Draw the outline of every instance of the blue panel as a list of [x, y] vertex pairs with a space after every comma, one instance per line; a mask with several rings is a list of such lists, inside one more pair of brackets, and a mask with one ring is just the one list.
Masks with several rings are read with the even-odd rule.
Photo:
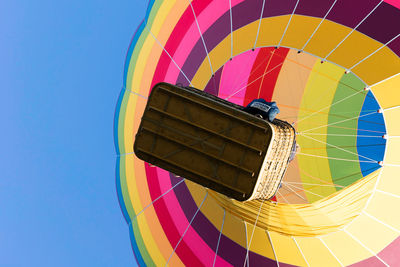
[[[382, 113], [377, 112], [380, 108], [380, 107], [370, 90], [366, 96], [358, 121], [357, 146], [358, 154], [364, 156], [359, 158], [360, 161], [369, 161], [365, 157], [369, 158], [378, 161], [382, 161], [384, 156], [386, 141], [387, 140], [381, 137], [386, 134], [386, 129], [384, 119]], [[365, 176], [380, 168], [380, 164], [376, 163], [360, 162], [360, 165], [363, 176]]]
[[[129, 223], [129, 230], [131, 241], [132, 249], [134, 253], [135, 258], [139, 266], [146, 266], [136, 242], [134, 234], [134, 232], [133, 228], [132, 223]], [[134, 220], [136, 220], [135, 218]]]

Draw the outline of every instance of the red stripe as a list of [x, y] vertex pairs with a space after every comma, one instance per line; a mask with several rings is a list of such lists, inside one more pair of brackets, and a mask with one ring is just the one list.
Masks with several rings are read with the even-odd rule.
[[258, 54], [257, 58], [254, 63], [253, 68], [249, 77], [245, 96], [244, 105], [246, 105], [254, 99], [259, 98], [263, 98], [268, 101], [271, 101], [276, 82], [280, 72], [281, 68], [289, 50], [288, 48], [281, 48], [277, 49], [270, 47], [265, 48], [261, 48]]
[[[176, 25], [164, 47], [167, 52], [168, 52], [172, 58], [185, 35], [190, 27], [195, 21], [192, 9], [189, 5], [187, 9], [186, 9]], [[157, 64], [156, 70], [155, 70], [151, 86], [152, 89], [156, 83], [165, 81], [165, 76], [169, 65], [173, 62], [170, 58], [167, 53], [163, 52]], [[197, 16], [210, 4], [212, 0], [201, 0], [199, 1], [193, 1], [192, 5], [196, 15]]]
[[[165, 46], [166, 52], [167, 50], [172, 58], [177, 48], [181, 42], [185, 34], [188, 30], [190, 26], [194, 21], [194, 18], [190, 7], [185, 10], [185, 11], [179, 20]], [[164, 50], [157, 64], [152, 81], [151, 88], [157, 83], [165, 81], [165, 76], [169, 65], [173, 62], [168, 55]]]
[[[153, 206], [157, 214], [160, 223], [172, 247], [175, 248], [181, 237], [178, 230], [173, 222], [173, 219], [167, 208], [167, 204], [163, 198], [161, 198], [155, 202], [154, 202]], [[198, 259], [186, 243], [182, 240], [179, 244], [177, 249], [175, 252], [186, 266], [202, 266], [201, 262]], [[160, 196], [163, 192], [160, 191], [160, 187], [158, 181], [157, 170], [155, 167], [151, 167], [147, 164], [145, 164], [146, 175], [148, 183], [150, 195], [153, 200]], [[170, 192], [167, 194], [174, 194], [174, 192]]]
[[[165, 81], [165, 77], [168, 67], [173, 61], [169, 58], [174, 55], [183, 38], [191, 25], [195, 21], [193, 13], [190, 6], [185, 11], [179, 20], [171, 34], [164, 48], [169, 54], [168, 56], [164, 51], [160, 57], [153, 78], [151, 88], [157, 83], [160, 82]], [[153, 206], [166, 236], [168, 239], [172, 247], [175, 247], [181, 236], [180, 235], [176, 227], [163, 199], [159, 199]], [[201, 262], [200, 262], [183, 239], [175, 252], [181, 260], [186, 266], [202, 266]], [[150, 193], [152, 200], [154, 200], [162, 194], [158, 181], [156, 170], [156, 168], [149, 168], [146, 163], [146, 175]], [[192, 4], [196, 14], [199, 15], [212, 0], [203, 0], [199, 1], [193, 1]]]
[[213, 1], [209, 0], [205, 1], [206, 0], [195, 0], [191, 2], [196, 15], [197, 17], [201, 12], [202, 14], [203, 10]]
[[[165, 50], [168, 51], [169, 55], [164, 52], [161, 55], [154, 73], [151, 87], [152, 87], [159, 82], [165, 81], [165, 76], [169, 65], [173, 64], [169, 56], [173, 57], [179, 45], [182, 41], [191, 24], [194, 23], [194, 17], [190, 5], [185, 11], [179, 20], [179, 21], [172, 32], [165, 46]], [[166, 236], [173, 247], [175, 247], [181, 236], [173, 221], [171, 214], [169, 214], [165, 201], [161, 199], [154, 203], [154, 208]], [[176, 253], [185, 265], [196, 266], [200, 266], [202, 265], [188, 245], [182, 240], [175, 253]], [[158, 181], [157, 173], [155, 168], [149, 168], [146, 163], [146, 174], [150, 193], [152, 200], [154, 200], [162, 194]], [[210, 4], [211, 0], [193, 1], [193, 8], [197, 16]], [[275, 62], [271, 59], [271, 65]]]

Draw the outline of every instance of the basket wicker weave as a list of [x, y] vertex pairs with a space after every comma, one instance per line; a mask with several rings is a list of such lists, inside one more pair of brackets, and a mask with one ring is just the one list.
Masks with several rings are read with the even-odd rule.
[[287, 122], [275, 119], [271, 125], [274, 131], [274, 135], [272, 140], [261, 171], [256, 185], [253, 194], [248, 200], [261, 199], [269, 199], [274, 196], [279, 188], [289, 163], [290, 154], [295, 145], [295, 129]]

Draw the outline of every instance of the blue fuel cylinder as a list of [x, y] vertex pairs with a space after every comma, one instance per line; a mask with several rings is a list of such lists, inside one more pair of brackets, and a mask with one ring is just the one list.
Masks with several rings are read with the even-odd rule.
[[260, 115], [265, 119], [266, 119], [271, 122], [275, 119], [276, 115], [280, 112], [279, 108], [277, 106], [276, 102], [269, 102], [261, 98], [257, 99], [255, 99], [244, 108], [244, 112], [245, 111], [251, 114], [255, 115], [259, 114]]

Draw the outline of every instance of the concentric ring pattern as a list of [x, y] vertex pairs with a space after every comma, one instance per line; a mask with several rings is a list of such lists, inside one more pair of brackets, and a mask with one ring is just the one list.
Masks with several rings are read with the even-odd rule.
[[[128, 51], [124, 73], [124, 83], [117, 105], [115, 116], [115, 141], [117, 153], [117, 189], [122, 211], [129, 227], [132, 246], [138, 265], [205, 266], [346, 266], [351, 265], [400, 266], [400, 260], [397, 254], [400, 248], [400, 215], [395, 210], [400, 204], [400, 156], [400, 125], [397, 121], [400, 116], [400, 7], [399, 1], [355, 0], [173, 0], [155, 1], [151, 0], [144, 20], [135, 33]], [[163, 81], [175, 84], [190, 85], [242, 105], [258, 97], [276, 101], [281, 109], [279, 117], [293, 123], [298, 133], [299, 153], [290, 165], [283, 184], [275, 199], [268, 201], [235, 202], [138, 159], [133, 154], [133, 143], [150, 88], [157, 83]]]

